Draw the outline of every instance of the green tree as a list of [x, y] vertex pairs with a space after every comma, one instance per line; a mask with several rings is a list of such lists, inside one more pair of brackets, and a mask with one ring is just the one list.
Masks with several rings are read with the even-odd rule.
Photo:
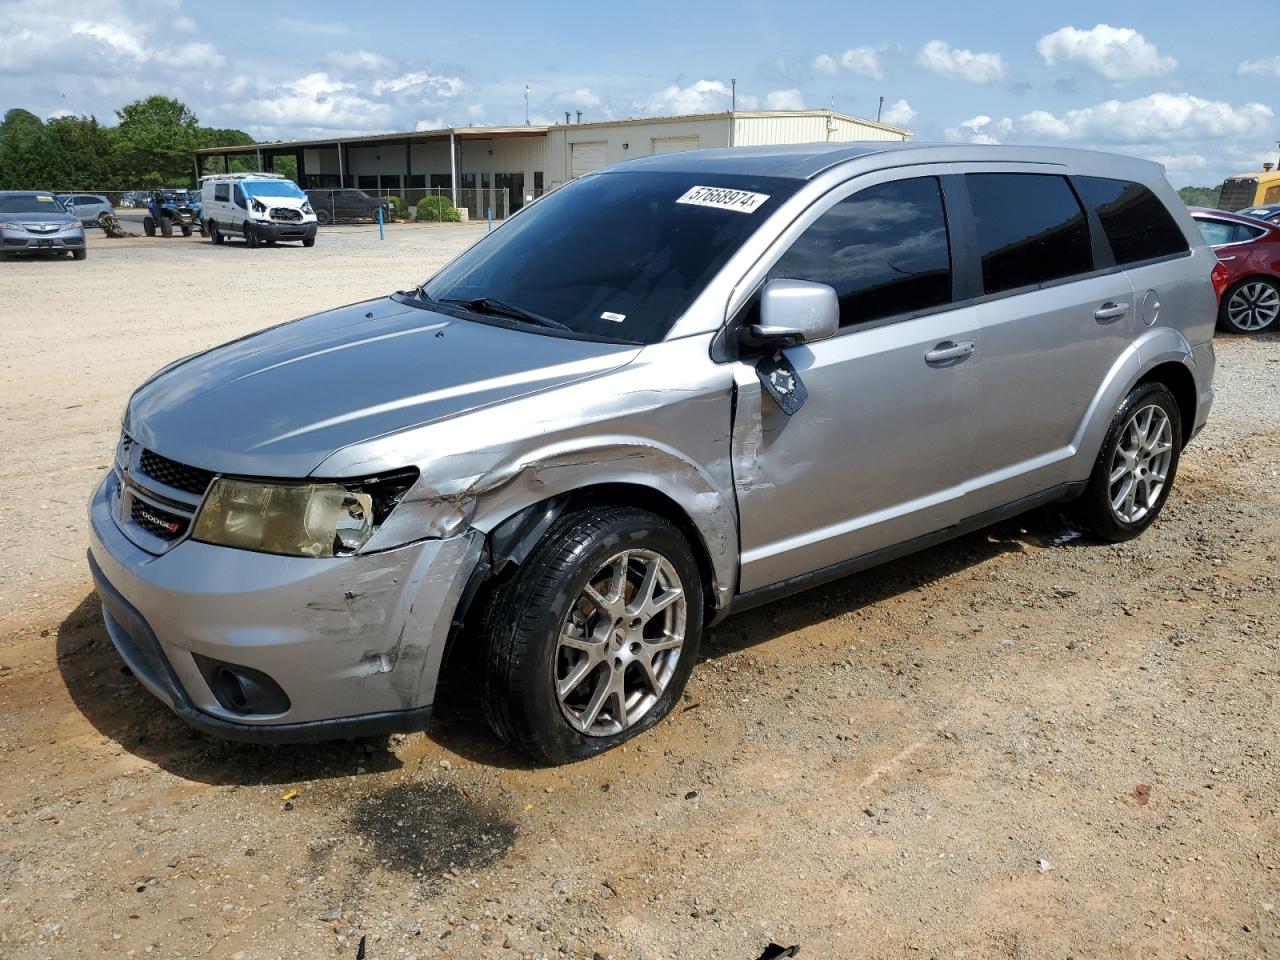
[[117, 112], [119, 123], [115, 132], [115, 160], [124, 179], [133, 184], [145, 186], [155, 186], [190, 183], [194, 175], [193, 152], [199, 143], [199, 122], [193, 112], [179, 100], [159, 95], [154, 95], [121, 107]]
[[16, 108], [8, 111], [0, 125], [0, 189], [32, 189], [37, 188], [52, 189], [53, 185], [44, 179], [48, 154], [48, 137], [45, 125], [41, 119], [27, 110]]
[[101, 126], [95, 118], [68, 116], [50, 119], [45, 126], [47, 148], [46, 173], [48, 181], [54, 188], [62, 190], [115, 189], [120, 186], [118, 173], [111, 162], [112, 146], [111, 130]]
[[1213, 208], [1218, 206], [1222, 185], [1212, 187], [1184, 187], [1178, 190], [1178, 194], [1187, 206], [1195, 206]]
[[[211, 147], [251, 145], [256, 141], [245, 132], [234, 128], [212, 128], [200, 127], [198, 135], [198, 147], [203, 148]], [[238, 172], [252, 172], [258, 169], [256, 156], [250, 155], [229, 156], [229, 169], [224, 172], [221, 157], [214, 155], [204, 158], [204, 169], [205, 173]]]

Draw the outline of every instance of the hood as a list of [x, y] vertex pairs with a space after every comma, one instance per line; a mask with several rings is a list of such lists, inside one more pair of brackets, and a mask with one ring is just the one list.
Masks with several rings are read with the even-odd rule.
[[38, 231], [41, 226], [47, 227], [49, 232], [71, 225], [80, 223], [79, 219], [73, 214], [60, 211], [55, 212], [41, 213], [0, 213], [0, 221], [8, 223], [17, 223], [21, 224], [30, 231]]
[[268, 329], [170, 365], [141, 386], [129, 401], [124, 428], [136, 441], [168, 458], [209, 470], [253, 476], [304, 477], [342, 447], [602, 373], [628, 363], [640, 350], [635, 346], [581, 341], [508, 329], [476, 321], [457, 319], [387, 298], [341, 308]]

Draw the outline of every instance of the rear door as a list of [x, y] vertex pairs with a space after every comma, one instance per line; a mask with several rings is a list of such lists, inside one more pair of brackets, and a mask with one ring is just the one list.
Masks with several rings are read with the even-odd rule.
[[[841, 298], [841, 331], [835, 338], [784, 350], [807, 390], [808, 400], [791, 417], [761, 388], [753, 356], [744, 356], [733, 364], [737, 393], [732, 452], [741, 528], [741, 592], [754, 590], [880, 550], [947, 527], [968, 515], [964, 494], [971, 472], [973, 406], [977, 402], [973, 352], [981, 356], [975, 313], [952, 308], [957, 300], [943, 188], [945, 166], [872, 174], [829, 194], [782, 236], [768, 256], [776, 260], [759, 279], [797, 279], [830, 284]], [[750, 310], [738, 322], [754, 322]]]
[[1113, 269], [1064, 168], [985, 164], [959, 166], [969, 207], [963, 219], [980, 297], [974, 305], [981, 322], [980, 391], [973, 412], [976, 434], [974, 454], [976, 471], [971, 501], [975, 513], [997, 508], [1081, 477], [1073, 476], [1075, 450], [1092, 402], [1109, 371], [1132, 342], [1136, 320], [1134, 290], [1124, 273]]

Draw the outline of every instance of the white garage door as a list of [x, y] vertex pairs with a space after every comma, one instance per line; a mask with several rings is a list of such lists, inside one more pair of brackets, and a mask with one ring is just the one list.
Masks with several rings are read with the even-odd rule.
[[571, 175], [575, 178], [600, 168], [607, 164], [607, 142], [580, 142], [571, 144]]
[[674, 153], [689, 150], [698, 149], [700, 145], [700, 136], [686, 136], [653, 138], [653, 155]]

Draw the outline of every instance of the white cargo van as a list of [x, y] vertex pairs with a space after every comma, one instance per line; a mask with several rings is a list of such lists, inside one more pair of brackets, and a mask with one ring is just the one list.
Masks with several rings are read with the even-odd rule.
[[241, 237], [251, 249], [262, 243], [271, 245], [279, 241], [301, 241], [306, 248], [314, 246], [317, 228], [317, 219], [305, 193], [292, 181], [280, 175], [268, 173], [237, 173], [206, 176], [200, 179], [205, 231], [214, 244], [222, 244], [227, 237]]

